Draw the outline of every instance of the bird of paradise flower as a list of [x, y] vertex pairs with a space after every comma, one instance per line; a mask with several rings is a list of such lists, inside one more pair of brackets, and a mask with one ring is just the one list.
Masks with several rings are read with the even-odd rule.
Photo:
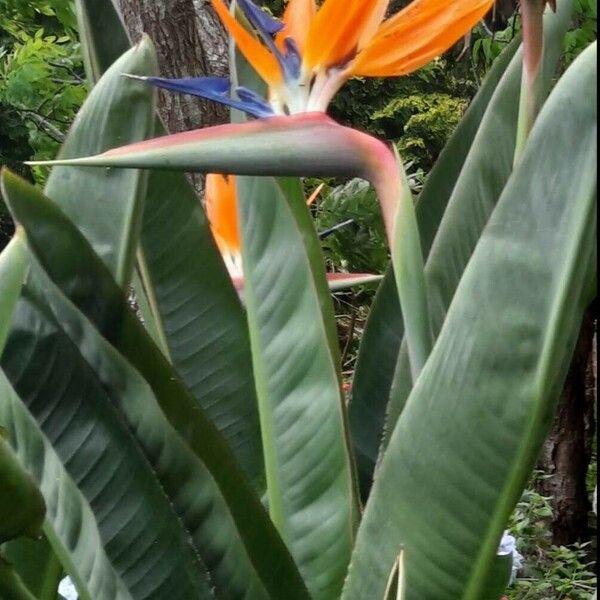
[[[243, 275], [241, 251], [241, 243], [237, 211], [237, 181], [235, 176], [211, 173], [206, 176], [205, 191], [205, 208], [213, 236], [230, 274], [237, 285]], [[309, 207], [317, 198], [324, 184], [321, 184], [306, 201]]]
[[325, 112], [334, 96], [349, 79], [356, 76], [370, 77], [407, 75], [421, 68], [452, 46], [488, 12], [495, 0], [416, 0], [390, 18], [385, 19], [390, 0], [325, 0], [318, 9], [315, 0], [290, 0], [280, 21], [248, 0], [238, 0], [238, 5], [248, 23], [248, 29], [230, 13], [222, 0], [211, 0], [212, 5], [242, 53], [269, 88], [268, 98], [263, 98], [254, 91], [243, 87], [232, 88], [231, 82], [225, 78], [211, 77], [172, 79], [153, 77], [141, 78], [159, 87], [203, 97], [239, 109], [258, 118], [307, 112]]
[[[211, 99], [244, 111], [257, 119], [249, 122], [219, 126], [170, 135], [113, 149], [98, 155], [71, 159], [59, 159], [38, 164], [133, 168], [159, 168], [256, 176], [354, 176], [368, 180], [376, 189], [392, 257], [401, 305], [427, 305], [423, 261], [413, 203], [398, 156], [384, 143], [362, 132], [338, 124], [324, 114], [331, 100], [348, 79], [355, 76], [399, 76], [413, 72], [444, 52], [476, 24], [492, 6], [494, 0], [417, 0], [385, 21], [389, 0], [325, 0], [318, 9], [315, 0], [289, 0], [282, 20], [275, 19], [248, 0], [236, 0], [241, 12], [238, 19], [228, 11], [222, 0], [210, 0], [241, 52], [270, 89], [266, 99], [252, 90], [233, 86], [228, 79], [210, 77], [172, 80], [154, 77], [140, 78], [154, 85]], [[407, 311], [405, 323], [409, 338], [419, 341], [409, 349], [412, 368], [416, 377], [429, 353], [428, 319]]]

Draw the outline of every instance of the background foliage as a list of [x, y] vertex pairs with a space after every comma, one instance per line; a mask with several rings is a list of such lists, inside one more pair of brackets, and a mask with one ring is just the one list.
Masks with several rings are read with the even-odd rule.
[[[87, 94], [83, 73], [83, 69], [76, 32], [76, 20], [69, 0], [0, 0], [0, 162], [28, 179], [43, 183], [48, 171], [37, 167], [32, 171], [22, 165], [23, 161], [34, 158], [44, 159], [54, 157], [65, 132]], [[12, 233], [12, 225], [5, 211], [0, 209], [0, 249], [8, 242]]]
[[[66, 0], [0, 0], [0, 113], [3, 117], [0, 121], [0, 138], [3, 142], [0, 148], [3, 163], [15, 163], [24, 157], [49, 158], [54, 155], [59, 144], [63, 141], [64, 133], [83, 101], [87, 93], [75, 27], [75, 20], [70, 3]], [[39, 183], [44, 179], [45, 172], [37, 169], [32, 175]]]

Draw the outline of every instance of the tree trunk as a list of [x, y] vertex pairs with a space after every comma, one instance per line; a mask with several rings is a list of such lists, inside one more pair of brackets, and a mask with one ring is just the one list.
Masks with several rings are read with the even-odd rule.
[[539, 466], [549, 477], [538, 484], [538, 490], [544, 495], [550, 497], [554, 513], [551, 524], [553, 543], [561, 546], [589, 539], [589, 512], [591, 508], [586, 483], [586, 479], [592, 452], [592, 442], [595, 431], [596, 371], [596, 322], [589, 311], [584, 320], [577, 346], [551, 433], [544, 446]]
[[[208, 0], [193, 0], [198, 22], [198, 33], [204, 53], [207, 73], [212, 75], [225, 77], [229, 77], [229, 68], [228, 55], [229, 51], [228, 42], [228, 37], [218, 17], [212, 8]], [[227, 112], [223, 109], [223, 118], [227, 118]]]
[[[200, 11], [197, 16], [193, 0], [120, 0], [121, 10], [133, 41], [137, 42], [145, 31], [156, 45], [161, 76], [173, 78], [219, 74], [226, 75], [227, 65], [227, 45], [225, 32], [218, 22], [210, 7], [198, 3]], [[228, 114], [226, 110], [214, 103], [189, 96], [160, 90], [159, 110], [170, 132], [177, 132], [226, 122]]]

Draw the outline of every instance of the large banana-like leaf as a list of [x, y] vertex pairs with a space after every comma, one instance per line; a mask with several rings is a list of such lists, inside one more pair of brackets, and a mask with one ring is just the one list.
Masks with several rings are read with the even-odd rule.
[[[462, 171], [455, 185], [432, 244], [426, 266], [426, 275], [431, 322], [434, 338], [438, 336], [458, 284], [478, 242], [481, 234], [513, 170], [518, 121], [522, 66], [522, 49], [509, 66], [489, 106], [481, 126], [476, 135]], [[562, 53], [564, 36], [571, 22], [573, 0], [564, 0], [558, 4], [556, 14], [549, 12], [545, 19], [545, 45], [540, 86], [543, 95], [547, 94], [552, 84], [558, 62]], [[382, 448], [385, 448], [412, 386], [407, 345], [404, 341], [400, 351], [392, 385]]]
[[[91, 506], [102, 537], [102, 544], [114, 568], [134, 598], [160, 598], [176, 589], [178, 598], [200, 597], [211, 598], [210, 585], [189, 530], [183, 524], [172, 490], [167, 492], [156, 459], [150, 463], [133, 431], [145, 425], [143, 415], [161, 413], [152, 409], [151, 397], [140, 383], [136, 388], [127, 379], [125, 366], [104, 362], [105, 374], [94, 372], [100, 365], [91, 364], [82, 354], [84, 344], [90, 351], [101, 352], [93, 340], [72, 340], [64, 331], [47, 303], [53, 301], [51, 288], [38, 272], [24, 291], [13, 320], [12, 330], [2, 358], [2, 366], [17, 393], [56, 452], [63, 465]], [[131, 424], [118, 407], [123, 404], [139, 411], [137, 425]], [[155, 424], [152, 429], [144, 432], [148, 440], [164, 437], [167, 430]], [[9, 424], [17, 437], [20, 433], [10, 417]], [[27, 442], [24, 438], [16, 437], [16, 447]], [[173, 457], [168, 463], [170, 468], [179, 468]], [[120, 378], [109, 386], [106, 377]], [[83, 321], [79, 326], [80, 336], [85, 334]], [[35, 466], [44, 472], [44, 464]], [[180, 486], [185, 490], [183, 477]]]
[[[425, 273], [429, 298], [429, 308], [434, 337], [438, 336], [458, 284], [478, 242], [481, 234], [513, 169], [519, 109], [518, 99], [521, 87], [522, 50], [508, 69], [477, 134], [460, 176], [457, 181], [431, 247]], [[574, 0], [563, 0], [558, 6], [556, 14], [548, 13], [545, 20], [545, 46], [540, 87], [542, 95], [548, 94], [563, 50], [563, 40], [571, 21]], [[385, 448], [412, 387], [409, 366], [407, 343], [402, 343], [391, 391], [384, 437], [382, 447]]]
[[15, 569], [13, 565], [6, 561], [0, 555], [0, 591], [1, 597], [5, 600], [36, 600], [35, 596], [33, 596], [24, 583]]
[[589, 101], [596, 87], [596, 59], [594, 46], [585, 51], [562, 78], [541, 113], [519, 166], [504, 190], [462, 278], [435, 347], [410, 396], [385, 453], [360, 528], [344, 595], [345, 599], [382, 597], [384, 582], [402, 545], [406, 551], [407, 598], [482, 600], [504, 526], [526, 482], [551, 421], [589, 294], [590, 260], [594, 252], [597, 140], [596, 106]]
[[402, 183], [399, 192], [400, 199], [396, 221], [394, 242], [391, 249], [392, 255], [392, 263], [400, 304], [404, 310], [403, 321], [412, 377], [416, 379], [426, 362], [432, 347], [432, 340], [424, 268], [424, 261], [413, 197], [400, 157], [397, 153], [397, 165]]
[[[333, 358], [338, 363], [340, 359], [339, 344], [331, 294], [323, 278], [323, 256], [319, 240], [315, 233], [311, 218], [305, 206], [302, 182], [297, 178], [280, 178], [279, 183], [282, 190], [298, 223], [308, 254], [314, 281], [318, 294], [325, 325]], [[267, 97], [268, 91], [266, 84], [239, 50], [234, 40], [230, 37], [229, 44], [229, 55], [230, 77], [233, 88], [241, 86]], [[255, 35], [253, 27], [249, 24], [236, 0], [231, 3], [231, 11], [251, 35]], [[247, 115], [237, 110], [231, 109], [231, 123], [242, 123], [248, 120]], [[262, 185], [257, 181], [255, 185]]]
[[[323, 253], [314, 222], [305, 202], [302, 182], [297, 178], [279, 178], [279, 185], [284, 197], [288, 204], [302, 238], [312, 274], [312, 283], [315, 287], [332, 358], [337, 369], [341, 361], [337, 328], [334, 309], [330, 291], [325, 274]], [[255, 198], [260, 198], [261, 181], [258, 177], [253, 187]], [[269, 188], [273, 184], [268, 180], [264, 180], [267, 187], [266, 193], [269, 194]]]
[[[54, 168], [50, 174], [45, 189], [47, 195], [57, 202], [84, 234], [97, 253], [107, 265], [121, 286], [128, 284], [134, 262], [147, 176], [143, 171], [132, 170], [128, 171]], [[122, 78], [122, 73], [131, 71], [141, 74], [155, 73], [157, 69], [155, 52], [147, 37], [140, 44], [127, 52], [116, 62], [92, 91], [80, 111], [58, 155], [67, 158], [105, 150], [124, 140], [136, 141], [152, 137], [154, 130], [155, 93], [142, 83]]]
[[[353, 383], [349, 414], [354, 449], [357, 459], [362, 495], [366, 498], [371, 482], [379, 450], [388, 401], [399, 350], [404, 334], [404, 328], [394, 275], [390, 266], [376, 294], [361, 342]], [[427, 257], [447, 204], [488, 106], [503, 76], [519, 47], [520, 40], [516, 38], [494, 63], [484, 82], [459, 125], [447, 144], [427, 179], [423, 191], [418, 197], [416, 209], [423, 253]]]
[[[62, 568], [46, 540], [34, 540], [21, 537], [0, 546], [0, 561], [5, 558], [5, 576], [0, 576], [6, 587], [20, 586], [40, 600], [56, 600], [56, 591]], [[16, 235], [0, 255], [0, 355], [3, 350], [15, 306], [20, 295], [29, 263], [25, 246]], [[46, 510], [43, 498], [37, 488], [32, 491], [30, 497], [21, 498], [17, 490], [10, 490], [9, 483], [5, 480], [0, 485], [3, 492], [0, 496], [0, 539], [8, 539], [7, 530], [18, 531], [19, 517], [25, 518], [24, 527], [37, 538]], [[5, 454], [9, 452], [4, 436], [9, 434], [3, 419], [0, 415], [0, 448]], [[0, 595], [10, 596], [0, 581]], [[0, 403], [8, 401], [5, 394], [0, 391]]]
[[[246, 589], [251, 597], [282, 592], [291, 598], [304, 598], [306, 594], [302, 581], [283, 543], [219, 433], [201, 411], [136, 318], [128, 309], [123, 295], [85, 240], [54, 204], [50, 202], [25, 183], [6, 173], [3, 178], [4, 192], [15, 218], [27, 230], [29, 244], [55, 282], [144, 376], [156, 400], [151, 400], [145, 391], [138, 407], [132, 399], [118, 395], [122, 416], [138, 434], [135, 439], [150, 464], [156, 468], [156, 476], [175, 507], [198, 556], [202, 558], [219, 597], [243, 597], [240, 590]], [[83, 354], [87, 347], [78, 337], [83, 330], [102, 351], [85, 357], [91, 368], [100, 369], [98, 375], [107, 390], [123, 391], [124, 382], [110, 379], [110, 374], [128, 373], [128, 380], [139, 376], [132, 372], [82, 316], [76, 317], [67, 302], [57, 302], [47, 291], [46, 298], [51, 303], [56, 318], [76, 340]], [[143, 431], [135, 424], [151, 417], [153, 402], [163, 419], [154, 414], [155, 424], [144, 426]], [[103, 366], [107, 361], [115, 364], [112, 368]], [[171, 431], [172, 426], [183, 438]]]
[[261, 488], [264, 476], [260, 432], [246, 319], [241, 304], [217, 249], [201, 206], [185, 177], [179, 173], [151, 172], [150, 177], [150, 190], [146, 199], [139, 260], [147, 295], [153, 305], [157, 326], [172, 363], [189, 389], [225, 438], [249, 477]]
[[[152, 170], [148, 175], [138, 261], [141, 284], [135, 288], [141, 303], [150, 309], [145, 314], [149, 327], [155, 331], [161, 347], [199, 403], [223, 434], [245, 471], [260, 489], [263, 484], [264, 472], [258, 419], [251, 364], [249, 339], [243, 310], [212, 237], [206, 216], [191, 185], [183, 174]], [[88, 63], [95, 66], [87, 75], [96, 81], [129, 45], [127, 34], [112, 0], [77, 0], [79, 23]], [[163, 124], [157, 116], [155, 127], [157, 133], [166, 133]], [[115, 32], [110, 44], [106, 44], [106, 30]], [[212, 351], [217, 343], [222, 352]]]
[[356, 514], [351, 461], [346, 443], [342, 396], [337, 371], [330, 349], [308, 253], [293, 211], [274, 179], [239, 178], [238, 182], [240, 223], [246, 281], [244, 294], [247, 308], [262, 429], [270, 513], [297, 562], [313, 598], [335, 598], [340, 593], [353, 543]]
[[[60, 557], [79, 587], [81, 600], [88, 600], [104, 596], [122, 600], [131, 599], [124, 586], [110, 565], [104, 553], [97, 528], [89, 506], [63, 468], [57, 456], [15, 393], [1, 368], [0, 371], [0, 426], [15, 450], [20, 463], [34, 478], [40, 489], [47, 508], [44, 530], [49, 539], [53, 540], [54, 551]], [[20, 295], [24, 277], [29, 263], [27, 250], [19, 237], [15, 237], [0, 256], [0, 305], [2, 312], [0, 323], [0, 352], [8, 335], [13, 312]], [[12, 547], [23, 543], [18, 539], [5, 547], [10, 562], [16, 559], [16, 567], [24, 566], [26, 572], [32, 565], [23, 565], [23, 559], [35, 560], [38, 567], [38, 551], [21, 553], [22, 547]], [[37, 598], [56, 597], [56, 586], [53, 596], [48, 596], [45, 584], [38, 573], [32, 577]], [[52, 569], [55, 561], [50, 552], [44, 552], [46, 565]], [[57, 576], [47, 572], [41, 575], [55, 581]]]
[[[47, 508], [47, 514], [43, 529], [51, 544], [54, 551], [77, 586], [80, 600], [96, 600], [100, 598], [113, 598], [117, 600], [134, 600], [106, 554], [95, 518], [88, 503], [67, 472], [57, 454], [11, 386], [3, 372], [0, 368], [0, 422], [5, 423], [9, 440], [22, 464], [35, 478], [44, 498]], [[114, 498], [114, 489], [107, 491], [107, 499]]]
[[357, 364], [352, 385], [351, 399], [348, 409], [351, 438], [357, 468], [361, 497], [363, 501], [367, 499], [371, 486], [381, 440], [391, 385], [404, 330], [396, 283], [391, 266], [387, 270], [375, 296], [360, 345]]

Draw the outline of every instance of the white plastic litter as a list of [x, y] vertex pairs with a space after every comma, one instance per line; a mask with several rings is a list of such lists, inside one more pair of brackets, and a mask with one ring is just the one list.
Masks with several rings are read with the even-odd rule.
[[505, 531], [498, 550], [498, 555], [501, 556], [512, 555], [512, 568], [510, 584], [509, 585], [513, 583], [519, 571], [523, 565], [523, 556], [518, 551], [516, 545], [516, 539], [506, 531]]
[[78, 600], [78, 594], [76, 589], [73, 583], [69, 577], [66, 577], [60, 582], [58, 590], [59, 594], [63, 596], [67, 600]]

